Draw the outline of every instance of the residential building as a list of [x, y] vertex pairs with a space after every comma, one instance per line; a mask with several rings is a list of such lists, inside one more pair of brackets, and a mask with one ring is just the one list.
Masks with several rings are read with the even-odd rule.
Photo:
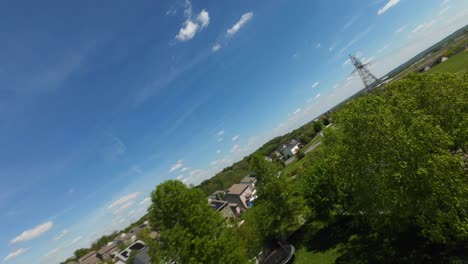
[[104, 261], [107, 261], [112, 260], [115, 255], [118, 251], [118, 244], [113, 242], [110, 243], [102, 247], [98, 250], [97, 254], [96, 254], [98, 258]]
[[240, 208], [241, 212], [248, 208], [248, 203], [250, 202], [250, 198], [252, 198], [252, 189], [250, 188], [251, 184], [245, 184], [241, 183], [239, 184], [235, 184], [230, 187], [224, 198], [224, 200], [229, 202], [230, 203], [237, 204]]
[[132, 251], [140, 251], [145, 248], [145, 244], [140, 240], [138, 240], [132, 244], [128, 247], [119, 253], [115, 256], [116, 259], [125, 263], [128, 259]]
[[282, 149], [283, 157], [286, 159], [290, 157], [295, 155], [300, 149], [300, 143], [294, 139], [292, 139], [292, 140], [282, 146]]
[[97, 253], [96, 251], [92, 251], [88, 253], [80, 258], [79, 261], [80, 264], [96, 264], [101, 263], [101, 260], [97, 257]]
[[227, 201], [219, 200], [210, 200], [209, 203], [211, 208], [215, 209], [214, 210], [218, 211], [223, 215], [224, 219], [229, 219], [235, 217], [237, 214], [236, 210], [232, 211], [234, 210], [230, 207], [228, 202]]

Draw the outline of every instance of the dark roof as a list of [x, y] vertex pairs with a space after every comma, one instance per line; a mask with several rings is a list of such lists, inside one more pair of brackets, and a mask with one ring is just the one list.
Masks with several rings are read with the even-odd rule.
[[148, 253], [148, 247], [145, 247], [145, 248], [138, 252], [135, 257], [134, 262], [134, 264], [150, 264], [151, 262], [150, 257]]
[[210, 203], [210, 207], [218, 211], [222, 210], [228, 203], [227, 201], [217, 200], [211, 200]]
[[241, 184], [235, 184], [230, 187], [228, 191], [228, 194], [240, 195], [241, 194], [250, 186], [248, 184], [244, 184], [240, 183]]

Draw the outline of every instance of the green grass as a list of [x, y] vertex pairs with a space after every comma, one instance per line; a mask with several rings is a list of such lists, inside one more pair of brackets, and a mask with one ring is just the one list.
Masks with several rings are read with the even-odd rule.
[[308, 143], [308, 144], [304, 146], [302, 150], [304, 151], [308, 149], [309, 147], [318, 142], [323, 138], [318, 134]]
[[339, 247], [334, 248], [326, 251], [324, 252], [316, 252], [308, 251], [306, 247], [302, 247], [298, 249], [297, 250], [295, 254], [295, 264], [303, 264], [318, 263], [322, 264], [335, 263], [336, 260], [339, 256]]
[[426, 72], [432, 73], [439, 72], [444, 72], [461, 74], [466, 73], [468, 72], [468, 53], [467, 51], [463, 51], [450, 58], [446, 61], [437, 65]]

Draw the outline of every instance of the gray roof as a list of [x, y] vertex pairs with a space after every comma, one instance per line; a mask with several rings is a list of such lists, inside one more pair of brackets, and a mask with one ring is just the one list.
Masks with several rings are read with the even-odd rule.
[[241, 194], [250, 186], [248, 184], [244, 184], [240, 183], [241, 184], [235, 184], [230, 187], [228, 191], [228, 194], [240, 195]]
[[210, 207], [218, 211], [223, 209], [228, 203], [227, 201], [217, 200], [211, 200], [210, 203]]

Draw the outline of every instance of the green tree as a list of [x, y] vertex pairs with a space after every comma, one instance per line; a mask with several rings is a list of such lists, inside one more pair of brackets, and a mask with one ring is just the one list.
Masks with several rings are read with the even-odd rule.
[[[343, 213], [362, 216], [374, 229], [386, 232], [400, 232], [416, 226], [421, 235], [434, 242], [445, 243], [449, 241], [466, 240], [468, 236], [468, 181], [466, 170], [466, 152], [468, 128], [468, 79], [466, 75], [461, 77], [448, 74], [413, 75], [387, 87], [388, 91], [380, 95], [369, 95], [350, 102], [332, 117], [338, 129], [327, 134], [324, 139], [325, 155], [320, 165], [308, 171], [305, 196], [309, 204], [319, 213], [325, 213], [339, 209]], [[329, 183], [337, 189], [330, 189]]]
[[152, 230], [160, 230], [160, 239], [159, 243], [152, 243], [150, 247], [150, 252], [153, 262], [158, 263], [168, 261], [175, 261], [178, 263], [246, 263], [245, 252], [244, 246], [240, 241], [236, 232], [228, 227], [219, 213], [213, 210], [208, 206], [206, 198], [201, 190], [194, 188], [189, 188], [179, 181], [170, 180], [160, 184], [152, 194], [152, 204], [149, 210], [149, 219]]
[[323, 127], [323, 123], [322, 120], [316, 120], [318, 121], [314, 121], [313, 126], [316, 133], [320, 131], [320, 129], [321, 131]]
[[304, 221], [308, 216], [308, 211], [305, 205], [298, 182], [293, 181], [290, 177], [280, 176], [280, 167], [273, 163], [265, 161], [261, 156], [256, 154], [251, 159], [251, 169], [255, 174], [257, 178], [258, 199], [255, 202], [255, 206], [246, 213], [246, 224], [249, 230], [257, 230], [257, 233], [260, 237], [254, 240], [263, 242], [284, 240], [286, 235], [290, 232], [296, 230]]

